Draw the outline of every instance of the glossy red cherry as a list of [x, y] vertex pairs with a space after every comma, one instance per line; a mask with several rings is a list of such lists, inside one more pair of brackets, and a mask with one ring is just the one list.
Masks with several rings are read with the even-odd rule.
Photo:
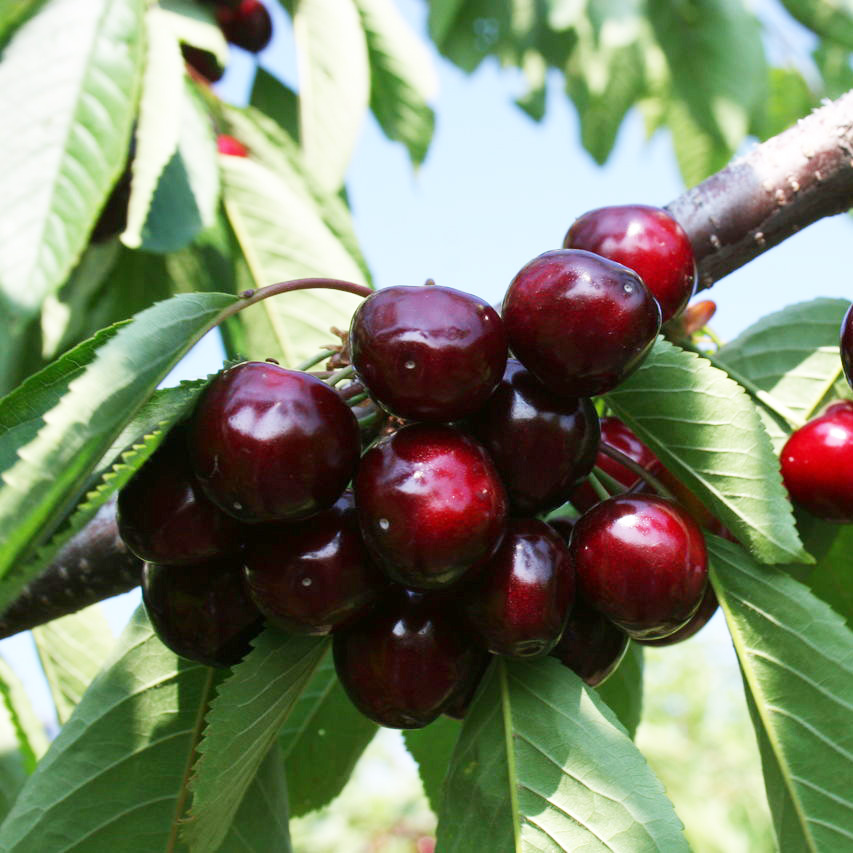
[[507, 359], [507, 345], [502, 323], [496, 311], [479, 297], [446, 287], [425, 285], [416, 287], [388, 287], [371, 294], [355, 311], [350, 330], [352, 361], [360, 378], [375, 399], [395, 415], [412, 420], [435, 421], [453, 421], [470, 415], [484, 404], [501, 379]]
[[681, 642], [693, 636], [708, 623], [718, 608], [718, 600], [712, 587], [709, 583], [698, 610], [684, 626], [668, 636], [659, 639], [637, 640], [642, 644], [650, 646], [667, 646]]
[[627, 649], [629, 642], [629, 636], [599, 612], [591, 608], [578, 598], [573, 607], [563, 634], [551, 654], [581, 677], [589, 686], [596, 686], [604, 682], [619, 665]]
[[476, 646], [444, 597], [397, 590], [384, 599], [370, 616], [334, 636], [333, 647], [335, 666], [342, 685], [353, 703], [360, 711], [380, 725], [393, 728], [418, 728], [426, 725], [439, 716], [447, 706], [470, 687], [471, 681], [480, 675], [486, 654]]
[[224, 76], [225, 70], [216, 57], [212, 52], [183, 43], [181, 43], [181, 53], [191, 72], [203, 82], [207, 84], [217, 82]]
[[272, 523], [254, 528], [244, 558], [245, 575], [250, 595], [259, 609], [269, 621], [287, 631], [312, 634], [326, 634], [364, 613], [388, 585], [388, 581], [373, 563], [362, 541], [352, 495], [347, 491], [333, 507], [301, 523]]
[[511, 282], [503, 303], [503, 319], [510, 347], [519, 360], [551, 390], [558, 394], [577, 397], [601, 394], [617, 386], [639, 366], [650, 350], [660, 329], [661, 318], [659, 305], [636, 273], [624, 266], [589, 252], [571, 249], [546, 252], [525, 265]]
[[248, 596], [238, 560], [230, 559], [187, 566], [165, 566], [148, 563], [143, 568], [142, 597], [154, 630], [163, 643], [178, 655], [210, 666], [227, 667], [237, 663], [249, 652], [251, 640], [259, 633], [263, 625], [261, 615]]
[[191, 424], [190, 445], [193, 469], [207, 495], [226, 512], [247, 522], [302, 519], [331, 506], [343, 492], [358, 462], [360, 439], [356, 418], [334, 389], [313, 376], [265, 362], [246, 362], [221, 373], [208, 387], [198, 405]]
[[488, 450], [502, 478], [512, 505], [522, 515], [533, 515], [559, 506], [567, 500], [573, 488], [592, 468], [598, 446], [599, 433], [597, 412], [588, 398], [559, 398], [551, 393], [515, 359], [510, 359], [501, 382], [487, 403], [468, 423], [468, 428]]
[[696, 281], [696, 265], [690, 240], [683, 228], [668, 212], [660, 208], [643, 205], [619, 205], [599, 208], [588, 212], [575, 221], [566, 234], [563, 247], [587, 250], [622, 264], [637, 272], [660, 305], [664, 322], [681, 312], [695, 291]]
[[840, 342], [840, 353], [843, 369], [848, 382], [853, 388], [853, 303], [846, 313], [841, 325]]
[[455, 428], [444, 425], [415, 424], [403, 428], [370, 448], [363, 456], [354, 483], [355, 498], [365, 542], [387, 574], [404, 585], [420, 589], [436, 588], [457, 581], [475, 564], [487, 559], [497, 548], [504, 533], [507, 504], [504, 488], [494, 465], [482, 446]]
[[[621, 452], [650, 472], [656, 475], [663, 468], [656, 456], [633, 432], [630, 428], [616, 417], [605, 417], [600, 419], [601, 444], [610, 446]], [[619, 482], [626, 490], [634, 488], [640, 481], [640, 477], [630, 469], [600, 450], [593, 463]], [[580, 511], [584, 512], [599, 502], [600, 498], [588, 483], [583, 483], [570, 494], [571, 503]]]
[[215, 10], [215, 17], [227, 41], [250, 52], [257, 53], [264, 49], [270, 42], [272, 35], [272, 22], [269, 12], [260, 0], [240, 0], [234, 4], [219, 4]]
[[835, 404], [824, 414], [810, 421], [792, 433], [783, 448], [780, 457], [783, 481], [793, 501], [817, 517], [832, 522], [853, 523], [853, 405]]
[[633, 637], [639, 639], [656, 639], [673, 633], [685, 624], [698, 608], [707, 586], [707, 554], [702, 530], [686, 511], [671, 501], [652, 495], [622, 495], [599, 503], [578, 521], [573, 531], [570, 549], [575, 562], [579, 595], [592, 607], [599, 611]]
[[462, 592], [462, 605], [466, 618], [479, 642], [492, 653], [521, 658], [542, 656], [552, 649], [561, 635], [574, 600], [575, 586], [575, 573], [568, 550], [559, 534], [544, 522], [534, 519], [510, 519], [503, 540], [495, 555], [478, 570], [476, 575]]
[[247, 158], [248, 154], [248, 150], [240, 141], [233, 137], [225, 134], [219, 134], [217, 137], [217, 149], [220, 154]]
[[238, 552], [244, 528], [234, 519], [224, 513], [204, 495], [191, 470], [186, 440], [186, 429], [180, 425], [173, 431], [119, 493], [117, 505], [117, 522], [120, 535], [131, 551], [142, 560], [158, 563], [177, 565], [199, 562]]

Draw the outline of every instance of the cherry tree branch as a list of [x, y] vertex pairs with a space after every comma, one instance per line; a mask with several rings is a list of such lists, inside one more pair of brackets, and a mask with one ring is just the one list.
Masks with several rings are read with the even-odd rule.
[[[702, 290], [818, 219], [840, 213], [853, 207], [853, 91], [832, 102], [828, 103], [783, 133], [755, 147], [752, 151], [671, 202], [667, 207], [687, 230], [696, 254]], [[127, 551], [116, 530], [114, 502], [110, 502], [60, 553], [44, 574], [27, 586], [22, 594], [0, 617], [0, 637], [9, 636], [134, 587], [139, 581], [142, 563]], [[245, 293], [250, 302], [265, 294]]]

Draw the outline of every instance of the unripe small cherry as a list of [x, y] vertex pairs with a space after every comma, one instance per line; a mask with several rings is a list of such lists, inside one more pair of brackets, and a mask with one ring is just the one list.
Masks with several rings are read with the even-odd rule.
[[217, 149], [220, 154], [231, 156], [242, 157], [244, 158], [248, 156], [248, 149], [238, 140], [232, 136], [220, 133], [217, 137]]

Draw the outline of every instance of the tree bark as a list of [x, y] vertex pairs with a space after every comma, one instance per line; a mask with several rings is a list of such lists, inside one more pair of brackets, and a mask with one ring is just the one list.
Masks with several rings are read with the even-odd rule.
[[[752, 151], [671, 202], [667, 208], [686, 229], [696, 254], [700, 289], [704, 289], [818, 219], [840, 213], [853, 207], [853, 90], [833, 102], [828, 103], [781, 134], [755, 147]], [[114, 500], [103, 507], [95, 519], [64, 547], [54, 562], [0, 617], [0, 638], [17, 633], [130, 589], [139, 583], [142, 562], [129, 553], [117, 533]]]

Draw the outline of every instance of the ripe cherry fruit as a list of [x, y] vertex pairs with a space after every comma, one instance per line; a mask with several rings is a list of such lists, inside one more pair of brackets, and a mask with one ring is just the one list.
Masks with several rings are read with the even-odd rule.
[[225, 134], [219, 134], [217, 137], [217, 149], [220, 154], [231, 156], [244, 157], [248, 157], [248, 150], [240, 141], [233, 137]]
[[840, 354], [844, 372], [849, 384], [853, 387], [853, 303], [846, 313], [841, 325], [840, 342]]
[[226, 512], [246, 522], [303, 519], [331, 506], [343, 492], [359, 460], [360, 440], [356, 418], [334, 389], [313, 376], [265, 362], [246, 362], [222, 372], [207, 388], [196, 409], [190, 428], [190, 446], [193, 469], [207, 495]]
[[503, 303], [503, 319], [510, 347], [519, 360], [552, 392], [565, 396], [586, 397], [604, 393], [617, 386], [639, 366], [650, 350], [660, 329], [661, 317], [659, 305], [636, 273], [622, 265], [586, 251], [570, 249], [546, 252], [525, 265], [511, 282]]
[[656, 639], [673, 633], [687, 623], [699, 606], [707, 586], [707, 554], [702, 530], [687, 512], [671, 501], [652, 495], [621, 495], [597, 504], [577, 522], [573, 531], [570, 548], [575, 564], [580, 595], [589, 605], [602, 613], [631, 636], [638, 639]]
[[689, 639], [708, 623], [718, 608], [718, 600], [712, 586], [709, 584], [698, 609], [688, 622], [674, 633], [660, 639], [638, 640], [642, 644], [652, 646], [668, 646]]
[[215, 17], [227, 41], [250, 52], [257, 53], [264, 49], [270, 42], [272, 35], [272, 22], [269, 12], [260, 0], [239, 0], [235, 3], [220, 3], [215, 10]]

